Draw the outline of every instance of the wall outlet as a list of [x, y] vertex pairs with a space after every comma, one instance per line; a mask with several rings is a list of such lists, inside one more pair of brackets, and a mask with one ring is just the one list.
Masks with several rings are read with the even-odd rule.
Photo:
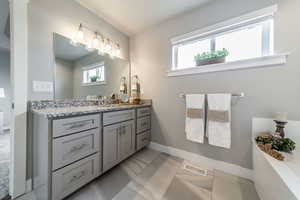
[[53, 84], [52, 82], [40, 81], [33, 81], [33, 91], [36, 92], [47, 92], [52, 93], [53, 91]]

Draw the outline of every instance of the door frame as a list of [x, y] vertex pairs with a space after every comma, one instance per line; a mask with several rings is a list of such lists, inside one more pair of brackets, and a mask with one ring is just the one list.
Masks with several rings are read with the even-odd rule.
[[29, 0], [9, 0], [10, 10], [11, 46], [11, 77], [12, 99], [11, 138], [11, 156], [9, 180], [9, 193], [13, 199], [14, 199], [22, 195], [26, 192], [26, 173], [27, 151], [27, 110], [27, 95], [28, 87], [27, 89], [28, 81], [28, 42], [28, 6]]

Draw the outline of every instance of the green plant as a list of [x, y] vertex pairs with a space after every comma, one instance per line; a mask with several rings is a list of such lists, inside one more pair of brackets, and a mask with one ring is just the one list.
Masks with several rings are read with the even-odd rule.
[[295, 150], [296, 146], [295, 141], [294, 143], [291, 139], [287, 138], [282, 138], [278, 139], [275, 139], [272, 144], [272, 148], [276, 150], [286, 152], [290, 152], [294, 150]]
[[95, 75], [90, 77], [91, 82], [96, 82], [98, 80], [99, 76]]
[[255, 139], [257, 143], [266, 144], [270, 144], [272, 145], [272, 149], [274, 149], [278, 151], [288, 152], [292, 152], [296, 147], [296, 143], [291, 140], [292, 139], [286, 138], [276, 138], [271, 136], [267, 137], [259, 136], [255, 138]]
[[199, 53], [198, 54], [194, 56], [195, 61], [199, 61], [207, 59], [214, 58], [225, 57], [229, 55], [229, 53], [227, 49], [223, 48], [222, 50], [213, 51], [209, 52]]
[[273, 139], [271, 137], [267, 137], [257, 136], [259, 137], [255, 137], [257, 138], [255, 139], [257, 143], [268, 144], [269, 144], [273, 143]]

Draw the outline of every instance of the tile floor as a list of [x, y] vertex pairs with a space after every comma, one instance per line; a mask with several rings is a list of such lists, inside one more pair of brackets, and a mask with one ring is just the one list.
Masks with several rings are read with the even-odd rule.
[[[130, 158], [121, 164], [117, 166], [67, 198], [65, 200], [156, 200], [260, 200], [255, 190], [254, 185], [251, 181], [222, 172], [217, 170], [209, 169], [199, 165], [193, 164], [181, 159], [151, 150], [145, 149]], [[185, 165], [198, 169], [206, 169], [208, 175], [204, 176], [194, 171], [188, 170]]]
[[10, 136], [9, 131], [6, 131], [2, 134], [0, 134], [0, 199], [2, 199], [8, 195], [9, 177], [9, 170], [10, 152]]

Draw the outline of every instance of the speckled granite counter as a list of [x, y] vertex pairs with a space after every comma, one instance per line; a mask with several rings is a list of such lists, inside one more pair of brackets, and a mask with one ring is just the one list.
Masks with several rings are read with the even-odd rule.
[[34, 109], [33, 107], [32, 112], [34, 113], [42, 115], [47, 118], [50, 119], [63, 117], [76, 116], [81, 115], [98, 113], [112, 111], [122, 110], [134, 108], [150, 106], [153, 105], [149, 102], [146, 103], [138, 105], [114, 105], [110, 106], [102, 105], [96, 106], [98, 105], [88, 106], [78, 106], [60, 107], [52, 108]]

